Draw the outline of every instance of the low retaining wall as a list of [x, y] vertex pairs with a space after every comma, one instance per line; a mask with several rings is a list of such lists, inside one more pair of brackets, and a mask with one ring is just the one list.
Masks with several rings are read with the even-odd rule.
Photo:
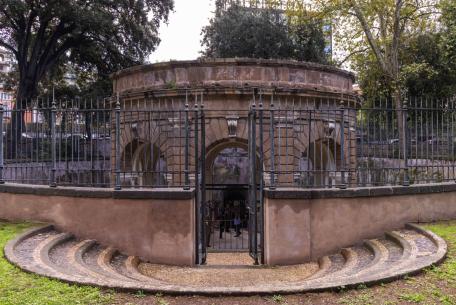
[[94, 239], [103, 244], [117, 248], [127, 255], [136, 255], [147, 261], [166, 264], [193, 265], [195, 261], [195, 219], [194, 192], [180, 189], [156, 189], [148, 191], [132, 190], [113, 191], [108, 189], [104, 190], [87, 188], [51, 188], [44, 186], [28, 186], [8, 184], [0, 186], [0, 219], [11, 220], [28, 220], [52, 223], [60, 230], [73, 233], [80, 238]]
[[[103, 244], [114, 247], [128, 255], [135, 255], [148, 262], [178, 265], [193, 265], [195, 261], [195, 213], [194, 190], [186, 191], [179, 189], [129, 190], [115, 191], [107, 189], [76, 188], [33, 186], [7, 184], [0, 186], [0, 219], [40, 221], [54, 224], [60, 230], [73, 233], [80, 238], [94, 239]], [[380, 236], [386, 231], [402, 228], [407, 222], [427, 222], [439, 220], [456, 219], [456, 183], [442, 184], [349, 189], [313, 190], [291, 189], [265, 190], [264, 224], [265, 244], [265, 263], [271, 265], [295, 264], [317, 259], [345, 247], [353, 245], [363, 240]]]
[[341, 248], [353, 245], [363, 240], [380, 236], [386, 231], [402, 228], [407, 222], [428, 222], [440, 220], [456, 219], [456, 184], [452, 183], [443, 184], [416, 185], [408, 187], [388, 187], [364, 188], [341, 190], [309, 190], [289, 189], [265, 190], [265, 263], [272, 265], [291, 264], [303, 262], [333, 253]]

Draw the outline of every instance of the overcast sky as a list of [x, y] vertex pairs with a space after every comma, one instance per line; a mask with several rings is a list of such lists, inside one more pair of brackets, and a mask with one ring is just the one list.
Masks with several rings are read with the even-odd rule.
[[168, 25], [163, 24], [160, 29], [160, 34], [161, 42], [157, 50], [149, 56], [150, 63], [173, 60], [181, 60], [196, 59], [199, 55], [201, 49], [200, 42], [201, 38], [200, 34], [203, 26], [208, 24], [208, 21], [214, 11], [214, 0], [175, 0], [175, 10], [170, 16]]

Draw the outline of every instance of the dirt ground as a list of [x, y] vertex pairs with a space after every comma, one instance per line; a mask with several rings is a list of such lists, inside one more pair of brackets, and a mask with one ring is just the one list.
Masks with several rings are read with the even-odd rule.
[[112, 305], [148, 305], [152, 304], [163, 305], [256, 305], [263, 304], [302, 305], [307, 304], [312, 305], [335, 304], [358, 305], [374, 305], [381, 304], [385, 305], [402, 304], [456, 304], [456, 287], [442, 281], [429, 279], [431, 271], [420, 275], [386, 284], [369, 287], [361, 286], [356, 289], [333, 292], [310, 293], [291, 295], [273, 295], [263, 296], [233, 297], [177, 296], [147, 295], [140, 292], [133, 294], [122, 293], [116, 294]]

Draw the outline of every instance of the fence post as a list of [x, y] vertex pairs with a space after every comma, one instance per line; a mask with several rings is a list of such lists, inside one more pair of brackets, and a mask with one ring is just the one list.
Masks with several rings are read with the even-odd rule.
[[121, 190], [121, 181], [120, 177], [121, 171], [121, 166], [120, 145], [120, 118], [121, 110], [119, 94], [118, 93], [116, 98], [115, 117], [115, 158], [116, 156], [115, 163], [115, 190]]
[[270, 111], [270, 155], [271, 153], [270, 160], [270, 189], [273, 189], [272, 190], [276, 188], [275, 183], [275, 152], [274, 147], [275, 149], [274, 136], [274, 103], [273, 99], [274, 97], [272, 92], [271, 96]]
[[51, 146], [52, 162], [52, 166], [50, 178], [50, 187], [55, 187], [57, 186], [56, 179], [56, 109], [55, 96], [53, 92], [53, 96], [51, 110]]
[[195, 166], [194, 164], [195, 190], [195, 217], [197, 225], [196, 228], [196, 258], [196, 264], [200, 265], [202, 262], [200, 246], [203, 247], [201, 239], [202, 221], [200, 217], [201, 216], [199, 211], [201, 202], [200, 201], [200, 181], [199, 176], [200, 172], [199, 151], [199, 135], [198, 137], [199, 129], [198, 123], [199, 121], [199, 114], [198, 109], [197, 98], [195, 95], [195, 103], [193, 112], [194, 114], [194, 154], [195, 152], [194, 160]]
[[0, 103], [0, 184], [4, 184], [5, 182], [3, 177], [4, 163], [4, 148], [3, 143], [4, 139], [3, 132], [3, 121], [4, 111], [4, 107], [2, 103]]
[[341, 101], [340, 106], [341, 104], [340, 110], [341, 114], [340, 121], [340, 144], [341, 148], [340, 152], [341, 162], [341, 183], [339, 186], [340, 189], [346, 189], [347, 187], [345, 179], [345, 118], [344, 120], [345, 112], [345, 108], [343, 103], [345, 102]]
[[200, 198], [199, 196], [200, 204], [200, 213], [201, 233], [202, 251], [200, 259], [201, 263], [204, 264], [206, 263], [206, 247], [207, 243], [206, 228], [206, 191], [206, 135], [205, 116], [204, 103], [203, 99], [204, 97], [203, 92], [201, 92], [200, 109], [200, 133], [201, 138], [200, 142], [201, 148], [200, 154], [201, 154], [200, 160], [200, 164], [201, 178], [199, 187], [200, 189]]
[[406, 98], [403, 102], [402, 107], [402, 121], [403, 119], [402, 128], [402, 134], [403, 136], [402, 143], [404, 167], [404, 174], [402, 186], [409, 186], [410, 184], [409, 176], [408, 159], [408, 126], [407, 122], [408, 116], [408, 107], [407, 100]]
[[190, 188], [189, 173], [189, 124], [189, 113], [188, 94], [188, 90], [186, 93], [185, 114], [185, 148], [184, 155], [185, 153], [184, 160], [185, 158], [184, 165], [184, 190], [189, 190]]

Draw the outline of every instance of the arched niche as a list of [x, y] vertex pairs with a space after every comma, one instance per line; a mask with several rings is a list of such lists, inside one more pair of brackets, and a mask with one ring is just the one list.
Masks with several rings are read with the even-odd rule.
[[307, 149], [302, 152], [298, 162], [298, 171], [295, 175], [295, 183], [304, 187], [333, 187], [337, 185], [341, 182], [341, 146], [332, 139], [318, 139], [317, 141], [311, 142]]
[[123, 186], [140, 187], [152, 187], [167, 186], [167, 163], [160, 149], [153, 143], [135, 139], [126, 145], [122, 155], [121, 164], [121, 178]]

